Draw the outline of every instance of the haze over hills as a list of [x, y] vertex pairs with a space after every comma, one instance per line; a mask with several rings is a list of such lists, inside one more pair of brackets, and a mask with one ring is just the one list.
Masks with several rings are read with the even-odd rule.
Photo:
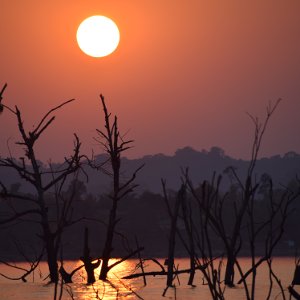
[[[177, 190], [180, 186], [182, 169], [189, 168], [189, 174], [195, 186], [205, 180], [211, 180], [214, 172], [223, 177], [221, 188], [226, 189], [230, 183], [229, 175], [223, 173], [227, 167], [231, 166], [235, 168], [238, 175], [242, 178], [246, 173], [249, 161], [228, 157], [220, 147], [213, 147], [208, 151], [204, 150], [200, 151], [195, 150], [190, 147], [185, 147], [176, 151], [174, 155], [170, 156], [162, 154], [148, 155], [138, 159], [133, 159], [123, 158], [121, 167], [122, 171], [122, 176], [129, 177], [139, 167], [143, 165], [145, 166], [139, 171], [135, 181], [139, 186], [136, 192], [150, 191], [154, 193], [161, 193], [162, 189], [161, 184], [161, 179], [166, 179], [168, 189]], [[289, 152], [283, 155], [277, 155], [267, 158], [262, 158], [257, 161], [255, 172], [258, 181], [263, 174], [267, 174], [271, 176], [275, 185], [286, 185], [298, 174], [300, 174], [300, 155], [294, 152]], [[87, 188], [87, 193], [97, 195], [109, 192], [111, 185], [111, 178], [105, 173], [94, 170], [89, 167], [85, 167], [86, 175], [81, 173], [80, 178], [85, 184]], [[2, 181], [9, 185], [14, 185], [21, 182], [20, 191], [31, 192], [29, 184], [21, 180], [18, 175], [4, 168], [0, 168], [0, 177]], [[100, 164], [106, 160], [106, 154], [101, 154], [96, 156], [96, 161]]]
[[[122, 158], [122, 175], [129, 177], [139, 167], [144, 164], [137, 176], [135, 181], [139, 186], [134, 195], [129, 195], [125, 200], [120, 202], [118, 213], [120, 223], [118, 228], [124, 236], [132, 239], [134, 235], [138, 236], [141, 243], [145, 248], [145, 255], [160, 257], [164, 257], [166, 253], [170, 223], [162, 193], [161, 177], [167, 181], [167, 189], [178, 190], [180, 186], [181, 168], [189, 167], [189, 173], [195, 187], [204, 180], [211, 180], [214, 172], [223, 176], [221, 190], [229, 192], [230, 178], [224, 171], [230, 166], [234, 167], [241, 178], [246, 174], [249, 161], [235, 159], [226, 155], [224, 151], [216, 146], [208, 150], [197, 151], [189, 147], [176, 150], [175, 155], [169, 156], [160, 154], [145, 156], [139, 159]], [[93, 220], [98, 220], [102, 222], [81, 221], [65, 230], [64, 237], [64, 252], [67, 258], [77, 258], [81, 255], [83, 230], [85, 226], [90, 227], [91, 245], [94, 255], [101, 253], [106, 228], [101, 222], [106, 223], [111, 206], [110, 199], [102, 195], [111, 191], [111, 178], [106, 174], [85, 166], [85, 172], [89, 179], [86, 183], [86, 176], [81, 172], [80, 181], [75, 181], [76, 187], [76, 193], [74, 203], [74, 220], [87, 217]], [[271, 176], [275, 187], [281, 184], [286, 186], [300, 174], [300, 155], [294, 152], [289, 152], [282, 156], [278, 155], [268, 158], [262, 158], [257, 161], [255, 175], [258, 181], [264, 173]], [[7, 242], [0, 249], [1, 256], [7, 260], [19, 258], [14, 249], [14, 241], [15, 237], [25, 245], [38, 247], [40, 240], [36, 238], [39, 233], [39, 229], [34, 222], [19, 222], [0, 232], [0, 239]], [[300, 244], [300, 238], [297, 232], [291, 229], [298, 225], [300, 205], [297, 201], [293, 205], [292, 213], [287, 224], [287, 230], [280, 245], [278, 254], [286, 255], [295, 249], [289, 246], [289, 242], [298, 247]], [[0, 168], [0, 178], [10, 190], [18, 193], [33, 192], [28, 183], [21, 181], [17, 174], [10, 172], [4, 168]], [[122, 241], [117, 240], [115, 256], [124, 255]], [[27, 208], [28, 202], [16, 201], [17, 211]], [[100, 164], [106, 161], [108, 157], [104, 154], [96, 156], [96, 161]], [[53, 205], [50, 194], [48, 206], [51, 210], [52, 217], [54, 217]], [[177, 255], [186, 255], [182, 244], [178, 249]], [[68, 181], [65, 186], [66, 194], [72, 189]], [[230, 209], [223, 214], [230, 221]]]

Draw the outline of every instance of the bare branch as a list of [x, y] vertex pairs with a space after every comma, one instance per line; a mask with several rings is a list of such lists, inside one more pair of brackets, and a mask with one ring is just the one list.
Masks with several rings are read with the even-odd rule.
[[[39, 130], [39, 129], [43, 124], [46, 119], [50, 114], [56, 110], [60, 109], [60, 108], [69, 103], [75, 101], [75, 99], [72, 99], [68, 100], [57, 106], [49, 110], [44, 116], [33, 132], [33, 134], [37, 134], [37, 133]], [[40, 131], [40, 133], [38, 135], [42, 132]]]
[[18, 270], [25, 271], [25, 273], [20, 276], [14, 277], [9, 276], [2, 273], [0, 273], [0, 276], [10, 280], [22, 280], [23, 282], [27, 282], [26, 277], [32, 273], [36, 269], [40, 262], [42, 258], [44, 253], [44, 249], [43, 248], [40, 254], [36, 259], [35, 261], [30, 263], [30, 268], [28, 269], [23, 268], [19, 267], [16, 265], [3, 261], [0, 260], [0, 263], [4, 264], [8, 266]]

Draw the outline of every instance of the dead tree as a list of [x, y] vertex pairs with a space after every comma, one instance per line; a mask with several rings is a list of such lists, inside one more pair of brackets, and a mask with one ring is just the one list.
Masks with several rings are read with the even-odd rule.
[[[236, 259], [241, 247], [241, 241], [240, 237], [241, 229], [245, 216], [247, 210], [251, 201], [253, 200], [258, 188], [259, 184], [254, 181], [254, 172], [263, 137], [271, 117], [281, 100], [280, 99], [272, 106], [268, 106], [266, 118], [263, 123], [260, 123], [258, 119], [250, 115], [249, 115], [254, 124], [254, 140], [252, 145], [251, 156], [245, 180], [244, 182], [240, 179], [236, 172], [233, 168], [228, 168], [236, 180], [242, 192], [240, 200], [234, 203], [234, 207], [235, 215], [233, 225], [229, 233], [220, 221], [222, 218], [222, 210], [223, 202], [215, 202], [215, 205], [210, 205], [209, 203], [213, 198], [205, 192], [206, 182], [202, 187], [202, 194], [198, 195], [188, 177], [186, 180], [192, 194], [196, 201], [199, 205], [203, 213], [207, 215], [211, 228], [217, 233], [223, 242], [225, 247], [227, 261], [225, 273], [225, 284], [229, 286], [234, 286], [234, 268], [236, 261]], [[219, 184], [216, 184], [217, 189]]]
[[[225, 238], [225, 227], [223, 217], [224, 200], [227, 198], [220, 195], [219, 188], [221, 177], [216, 177], [215, 173], [210, 183], [204, 181], [198, 190], [194, 189], [190, 180], [189, 181], [188, 169], [183, 175], [187, 185], [187, 194], [189, 192], [192, 198], [196, 199], [196, 204], [194, 216], [192, 217], [190, 212], [188, 229], [189, 235], [195, 245], [194, 258], [196, 265], [207, 267], [200, 269], [203, 275], [203, 283], [207, 284], [213, 300], [214, 299], [219, 300], [224, 299], [224, 287], [222, 287], [221, 270], [223, 253], [217, 253], [214, 248], [214, 238], [219, 236], [221, 231], [222, 238]], [[190, 200], [190, 208], [193, 204], [191, 198]], [[216, 263], [215, 259], [219, 259], [219, 263]], [[196, 257], [196, 251], [197, 250], [198, 254]]]
[[84, 235], [84, 246], [83, 255], [80, 259], [83, 261], [84, 265], [87, 275], [87, 284], [91, 284], [95, 282], [95, 279], [94, 270], [99, 267], [101, 259], [98, 259], [97, 262], [93, 263], [93, 259], [91, 258], [90, 253], [88, 238], [88, 229], [86, 226], [85, 230]]
[[[133, 182], [138, 172], [143, 166], [139, 167], [132, 175], [131, 177], [123, 182], [120, 175], [121, 167], [121, 154], [125, 151], [131, 148], [132, 140], [124, 140], [120, 134], [118, 126], [118, 120], [116, 116], [114, 118], [111, 122], [111, 115], [108, 111], [105, 103], [103, 95], [100, 95], [102, 105], [104, 112], [105, 125], [105, 130], [99, 130], [97, 129], [100, 139], [96, 139], [103, 147], [109, 158], [107, 162], [110, 165], [104, 171], [112, 177], [113, 185], [112, 193], [108, 196], [111, 200], [112, 204], [110, 211], [107, 228], [104, 246], [101, 258], [102, 260], [100, 275], [100, 280], [106, 280], [108, 272], [117, 264], [109, 265], [109, 261], [112, 256], [114, 238], [116, 226], [120, 219], [117, 216], [119, 202], [127, 195], [133, 191], [138, 186]], [[134, 251], [131, 255], [138, 252]]]
[[254, 176], [254, 172], [257, 161], [258, 156], [261, 146], [262, 141], [268, 124], [272, 115], [282, 99], [279, 99], [273, 106], [269, 105], [267, 108], [267, 112], [266, 117], [263, 123], [260, 123], [258, 119], [249, 114], [250, 117], [253, 122], [254, 126], [254, 140], [252, 146], [251, 155], [251, 159], [248, 168], [246, 178], [244, 183], [240, 179], [233, 168], [231, 169], [234, 176], [243, 192], [241, 201], [238, 203], [236, 203], [236, 211], [235, 222], [232, 231], [230, 235], [230, 240], [227, 246], [227, 261], [225, 273], [225, 284], [230, 286], [234, 285], [234, 267], [237, 255], [239, 251], [240, 245], [239, 247], [241, 227], [247, 210], [252, 204], [259, 185], [259, 184], [255, 182]]
[[[214, 256], [210, 227], [209, 216], [200, 208], [199, 212], [193, 214], [194, 206], [192, 209], [192, 198], [188, 191], [187, 181], [188, 179], [188, 172], [183, 172], [183, 182], [178, 192], [174, 198], [174, 203], [172, 208], [169, 194], [167, 193], [166, 182], [162, 179], [162, 183], [164, 198], [171, 223], [169, 236], [168, 251], [168, 256], [165, 262], [166, 268], [155, 259], [150, 259], [160, 267], [161, 271], [146, 271], [141, 267], [142, 263], [140, 265], [142, 272], [129, 275], [123, 278], [129, 279], [141, 277], [154, 276], [166, 276], [167, 282], [166, 287], [163, 294], [164, 297], [169, 287], [174, 287], [173, 282], [176, 277], [180, 274], [185, 273], [189, 273], [189, 279], [188, 284], [193, 286], [193, 282], [196, 271], [200, 270], [204, 276], [209, 287], [213, 299], [220, 300], [224, 300], [224, 292], [225, 288], [221, 286], [221, 263], [217, 264], [213, 262], [221, 256]], [[175, 249], [177, 236], [190, 257], [190, 268], [182, 270], [175, 266]], [[219, 191], [215, 191], [210, 187], [205, 186], [205, 193], [210, 196], [204, 197], [206, 200], [217, 196]], [[185, 234], [180, 231], [177, 224], [180, 218], [185, 224]], [[197, 245], [201, 258], [198, 257], [196, 251]], [[214, 205], [215, 201], [208, 201], [210, 206]], [[200, 231], [197, 224], [200, 218]]]
[[97, 261], [93, 262], [95, 259], [90, 256], [89, 239], [89, 232], [88, 227], [85, 227], [84, 234], [83, 250], [83, 254], [80, 258], [80, 259], [83, 263], [83, 264], [77, 267], [70, 272], [70, 273], [65, 270], [63, 262], [62, 253], [61, 256], [61, 265], [59, 269], [62, 279], [64, 283], [73, 283], [72, 278], [76, 272], [83, 268], [84, 266], [87, 276], [87, 283], [88, 285], [92, 284], [96, 281], [94, 272], [96, 268], [100, 267], [101, 259], [97, 259]]
[[[188, 177], [188, 168], [183, 174], [181, 187], [176, 196], [174, 207], [173, 210], [171, 207], [169, 197], [167, 193], [165, 181], [162, 180], [163, 191], [166, 204], [171, 223], [169, 238], [168, 257], [166, 261], [167, 268], [166, 272], [163, 267], [161, 272], [157, 272], [161, 275], [167, 274], [167, 284], [163, 294], [165, 296], [167, 289], [173, 286], [173, 281], [182, 272], [175, 267], [174, 258], [176, 239], [177, 236], [190, 256], [190, 268], [183, 271], [189, 273], [189, 277], [188, 284], [193, 286], [194, 277], [197, 270], [201, 271], [208, 286], [213, 299], [220, 300], [224, 300], [224, 289], [221, 285], [221, 262], [216, 267], [215, 259], [220, 257], [213, 255], [212, 245], [212, 241], [208, 216], [200, 209], [197, 213], [193, 213], [192, 200], [188, 191], [187, 181]], [[178, 219], [183, 220], [185, 227], [185, 232], [183, 233], [179, 230], [177, 225]], [[157, 274], [154, 272], [148, 272], [145, 276]], [[212, 206], [215, 202], [210, 200], [209, 205]], [[212, 189], [210, 188], [207, 193], [212, 194]], [[200, 252], [199, 258], [196, 250]], [[213, 194], [218, 195], [215, 191]], [[183, 235], [187, 236], [184, 239]]]
[[75, 100], [71, 99], [49, 110], [41, 119], [37, 126], [34, 127], [32, 131], [26, 131], [21, 112], [16, 105], [14, 110], [2, 103], [3, 107], [9, 110], [15, 116], [20, 135], [20, 140], [16, 144], [21, 146], [25, 155], [18, 160], [12, 157], [0, 158], [0, 167], [11, 169], [16, 171], [20, 177], [30, 183], [33, 187], [36, 193], [35, 197], [11, 193], [1, 181], [0, 184], [2, 188], [1, 196], [6, 199], [18, 199], [22, 201], [27, 201], [34, 204], [34, 208], [20, 212], [15, 210], [10, 216], [1, 220], [2, 223], [11, 222], [25, 215], [34, 215], [38, 216], [41, 230], [40, 238], [42, 239], [47, 257], [47, 261], [49, 269], [51, 282], [58, 282], [58, 270], [57, 257], [60, 244], [60, 239], [63, 229], [74, 222], [70, 219], [70, 202], [64, 202], [56, 224], [56, 229], [50, 224], [49, 213], [47, 203], [47, 192], [53, 190], [57, 184], [61, 189], [69, 175], [74, 174], [80, 169], [82, 157], [79, 152], [81, 144], [76, 134], [75, 135], [73, 154], [65, 158], [64, 162], [59, 169], [49, 171], [43, 169], [36, 156], [35, 146], [40, 137], [55, 119], [53, 113], [67, 104]]
[[[246, 291], [246, 298], [250, 300], [255, 299], [256, 276], [258, 268], [261, 264], [266, 263], [269, 270], [269, 276], [270, 282], [268, 295], [266, 299], [270, 299], [273, 285], [273, 279], [277, 283], [282, 293], [283, 299], [285, 299], [283, 288], [280, 281], [274, 272], [272, 266], [272, 258], [275, 247], [281, 239], [284, 232], [286, 222], [291, 212], [290, 207], [293, 202], [300, 197], [300, 185], [296, 191], [291, 191], [285, 188], [282, 190], [278, 190], [276, 194], [274, 195], [273, 183], [270, 177], [268, 181], [269, 186], [265, 201], [268, 206], [267, 213], [264, 214], [264, 220], [258, 219], [256, 217], [259, 208], [256, 208], [258, 202], [252, 199], [247, 209], [246, 218], [246, 225], [250, 247], [251, 263], [251, 268], [245, 272], [243, 272], [237, 261], [238, 268], [241, 278], [238, 282], [238, 284], [243, 283]], [[262, 234], [264, 242], [264, 254], [259, 259], [255, 245], [257, 240]], [[246, 280], [251, 275], [251, 290], [249, 290]]]
[[[190, 201], [188, 201], [187, 190], [187, 186], [186, 182], [183, 182], [181, 188], [180, 193], [179, 191], [178, 196], [180, 199], [180, 203], [182, 214], [182, 218], [184, 222], [185, 226], [185, 230], [187, 234], [187, 238], [188, 240], [187, 244], [190, 260], [190, 268], [191, 270], [188, 282], [188, 286], [189, 285], [193, 286], [193, 284], [195, 273], [195, 267], [197, 259], [197, 258], [195, 250], [195, 243], [194, 230], [195, 228], [193, 218], [192, 210]], [[187, 173], [189, 169], [186, 169], [185, 173]]]
[[164, 199], [166, 203], [168, 211], [171, 221], [171, 225], [169, 237], [168, 256], [167, 261], [166, 259], [167, 269], [167, 287], [171, 287], [173, 286], [174, 272], [174, 256], [176, 240], [177, 226], [177, 222], [180, 206], [183, 197], [182, 193], [183, 194], [185, 190], [183, 186], [181, 188], [178, 192], [176, 199], [175, 204], [174, 210], [171, 209], [166, 190], [166, 185], [165, 181], [162, 180], [163, 189], [164, 195]]

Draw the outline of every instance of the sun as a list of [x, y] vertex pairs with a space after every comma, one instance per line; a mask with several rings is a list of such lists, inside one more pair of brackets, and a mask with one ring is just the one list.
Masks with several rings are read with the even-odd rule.
[[120, 39], [120, 35], [119, 30], [117, 26], [112, 20], [107, 17], [98, 15], [96, 16], [92, 16], [86, 19], [79, 25], [76, 36], [78, 44], [81, 50], [86, 54], [93, 57], [103, 57], [108, 55], [115, 51], [118, 46]]

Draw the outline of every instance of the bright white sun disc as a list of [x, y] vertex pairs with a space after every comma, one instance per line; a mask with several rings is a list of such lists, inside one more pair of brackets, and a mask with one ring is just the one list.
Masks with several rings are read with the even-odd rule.
[[108, 55], [115, 51], [119, 43], [120, 38], [120, 34], [117, 25], [110, 19], [104, 16], [91, 16], [83, 21], [78, 28], [77, 33], [77, 41], [80, 48], [84, 53], [90, 56], [95, 57], [103, 57]]

